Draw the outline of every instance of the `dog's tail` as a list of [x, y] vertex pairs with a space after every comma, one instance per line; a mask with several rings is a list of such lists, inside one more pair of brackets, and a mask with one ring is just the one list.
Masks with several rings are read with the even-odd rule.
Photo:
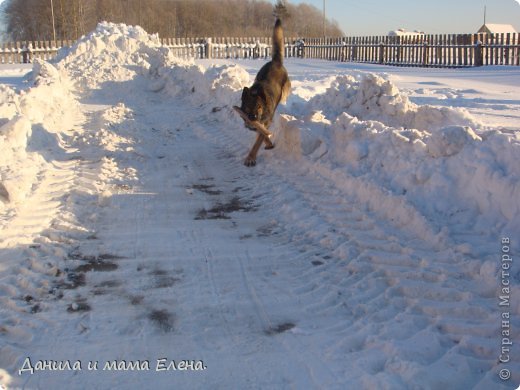
[[284, 40], [282, 25], [281, 20], [277, 17], [273, 31], [272, 44], [273, 46], [272, 61], [282, 64], [283, 60]]

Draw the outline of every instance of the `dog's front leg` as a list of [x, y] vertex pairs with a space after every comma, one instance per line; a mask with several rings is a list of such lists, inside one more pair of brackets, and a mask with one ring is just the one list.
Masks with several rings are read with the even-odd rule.
[[244, 164], [249, 167], [251, 167], [256, 165], [256, 157], [259, 149], [263, 142], [266, 137], [260, 134], [258, 134], [256, 140], [251, 149], [248, 155], [245, 160]]
[[262, 138], [264, 138], [263, 142], [265, 143], [265, 149], [268, 150], [275, 148], [274, 147], [274, 145], [270, 138], [265, 136]]

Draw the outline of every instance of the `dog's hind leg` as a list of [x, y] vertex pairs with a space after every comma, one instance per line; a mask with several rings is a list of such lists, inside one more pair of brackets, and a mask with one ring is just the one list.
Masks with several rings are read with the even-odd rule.
[[256, 165], [256, 159], [258, 151], [263, 142], [266, 137], [260, 134], [258, 134], [256, 140], [244, 162], [245, 166], [251, 167]]
[[290, 93], [291, 89], [291, 83], [289, 79], [287, 79], [284, 83], [282, 87], [282, 91], [280, 101], [281, 102], [285, 104]]

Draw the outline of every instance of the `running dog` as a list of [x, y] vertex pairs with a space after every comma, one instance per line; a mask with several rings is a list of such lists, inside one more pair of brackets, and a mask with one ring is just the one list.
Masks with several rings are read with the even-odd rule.
[[[280, 101], [285, 102], [290, 92], [291, 84], [286, 70], [283, 64], [283, 50], [284, 46], [283, 31], [280, 18], [277, 18], [274, 26], [272, 40], [272, 60], [264, 65], [259, 71], [252, 86], [243, 88], [240, 111], [242, 111], [246, 126], [250, 129], [258, 132], [257, 138], [245, 160], [244, 164], [249, 167], [255, 166], [257, 154], [262, 143], [265, 143], [265, 149], [272, 149], [274, 146], [270, 139], [268, 129], [272, 122], [277, 107]], [[263, 130], [259, 131], [263, 126]]]

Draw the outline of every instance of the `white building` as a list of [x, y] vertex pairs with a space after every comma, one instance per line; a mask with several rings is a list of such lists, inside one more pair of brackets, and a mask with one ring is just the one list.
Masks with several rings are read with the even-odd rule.
[[504, 33], [504, 34], [511, 33], [517, 33], [517, 32], [513, 26], [508, 24], [492, 24], [486, 23], [476, 32], [479, 33], [497, 34]]
[[425, 33], [421, 31], [415, 30], [413, 32], [409, 31], [404, 30], [406, 29], [401, 28], [399, 29], [394, 31], [390, 31], [388, 34], [388, 36], [421, 36], [425, 34]]

